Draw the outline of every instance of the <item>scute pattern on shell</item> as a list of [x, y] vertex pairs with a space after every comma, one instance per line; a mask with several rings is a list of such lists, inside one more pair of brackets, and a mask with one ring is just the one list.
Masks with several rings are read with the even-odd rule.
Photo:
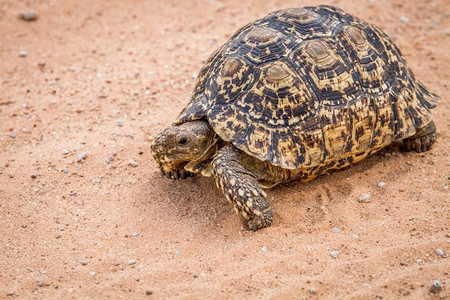
[[416, 80], [400, 52], [391, 39], [376, 27], [331, 6], [319, 6], [277, 11], [242, 28], [206, 61], [200, 73], [191, 101], [176, 120], [177, 124], [205, 117], [219, 136], [249, 154], [262, 160], [287, 169], [325, 165], [329, 162], [352, 156], [363, 156], [393, 142], [413, 135], [418, 128], [433, 120], [429, 110], [437, 105], [438, 99]]

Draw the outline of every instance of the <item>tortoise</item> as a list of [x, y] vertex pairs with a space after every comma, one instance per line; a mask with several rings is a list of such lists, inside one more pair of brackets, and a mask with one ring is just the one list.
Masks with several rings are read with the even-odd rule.
[[426, 152], [436, 140], [436, 130], [430, 110], [438, 104], [438, 97], [427, 90], [415, 77], [392, 39], [377, 27], [347, 13], [336, 7], [322, 5], [313, 7], [293, 8], [276, 11], [241, 28], [206, 60], [200, 72], [190, 101], [172, 125], [160, 133], [152, 142], [151, 151], [163, 175], [173, 179], [186, 178], [196, 173], [214, 177], [217, 184], [242, 220], [245, 229], [254, 230], [270, 226], [273, 220], [272, 209], [264, 189], [290, 181], [308, 181], [333, 169], [340, 169], [358, 162], [393, 142], [400, 141], [406, 151]]

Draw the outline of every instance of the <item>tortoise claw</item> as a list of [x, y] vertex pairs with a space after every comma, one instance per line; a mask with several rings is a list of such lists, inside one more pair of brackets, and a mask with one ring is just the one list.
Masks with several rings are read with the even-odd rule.
[[190, 177], [194, 177], [195, 175], [194, 173], [187, 171], [183, 169], [174, 170], [170, 171], [164, 171], [164, 170], [161, 166], [161, 175], [164, 176], [169, 179], [173, 179], [176, 180], [181, 179], [185, 179]]

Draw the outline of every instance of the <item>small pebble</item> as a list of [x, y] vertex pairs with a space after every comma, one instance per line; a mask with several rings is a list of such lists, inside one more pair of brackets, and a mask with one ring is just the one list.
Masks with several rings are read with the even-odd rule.
[[90, 274], [91, 276], [95, 276], [96, 274], [96, 273], [92, 271], [91, 273], [90, 271]]
[[409, 18], [405, 16], [401, 16], [400, 19], [401, 22], [404, 23], [408, 23], [409, 22]]
[[81, 265], [86, 265], [89, 263], [85, 260], [82, 260], [80, 261]]
[[123, 126], [124, 122], [121, 120], [117, 120], [116, 123], [118, 126]]
[[180, 255], [180, 253], [177, 249], [177, 251], [175, 251], [175, 255], [178, 255], [176, 256]]
[[146, 295], [152, 295], [153, 293], [153, 291], [149, 289], [150, 290], [146, 290], [145, 294], [146, 292]]
[[67, 168], [65, 168], [64, 170], [63, 168], [63, 173], [67, 174], [69, 172]]
[[34, 174], [32, 174], [31, 177], [32, 179], [36, 179], [38, 177]]
[[338, 228], [332, 228], [332, 232], [337, 233], [341, 232], [342, 231]]
[[340, 253], [339, 251], [331, 251], [330, 254], [333, 258], [337, 259]]
[[77, 162], [82, 162], [86, 159], [87, 155], [86, 153], [82, 153], [77, 160]]
[[14, 294], [15, 293], [11, 290], [10, 290], [7, 295], [9, 296], [13, 296]]
[[137, 234], [136, 232], [132, 234], [133, 237], [137, 237], [138, 236], [138, 232]]
[[36, 11], [32, 10], [28, 10], [30, 11], [26, 11], [20, 14], [21, 19], [29, 22], [37, 20], [38, 15]]
[[310, 294], [316, 294], [317, 292], [318, 291], [314, 288], [310, 288], [309, 291]]
[[438, 293], [442, 290], [442, 283], [440, 281], [436, 280], [434, 280], [431, 285], [430, 288], [430, 292], [437, 294]]
[[110, 164], [111, 161], [108, 159], [106, 159], [105, 162], [106, 164]]
[[69, 151], [65, 149], [63, 151], [62, 149], [62, 154], [65, 155], [69, 154]]
[[16, 138], [16, 133], [12, 132], [10, 136], [13, 138]]
[[13, 178], [15, 176], [13, 174], [9, 174], [9, 178]]
[[128, 265], [134, 265], [136, 262], [136, 260], [129, 260], [128, 263]]
[[138, 163], [132, 159], [131, 159], [129, 163], [131, 166], [136, 167], [138, 166]]
[[366, 283], [362, 283], [361, 286], [362, 287], [366, 287], [370, 285]]
[[267, 252], [267, 247], [265, 246], [264, 245], [261, 249], [262, 252]]
[[381, 181], [380, 183], [379, 181], [378, 185], [377, 183], [378, 187], [382, 187], [386, 185], [386, 183]]
[[28, 52], [24, 50], [21, 50], [19, 54], [20, 57], [26, 57], [28, 54]]
[[419, 264], [420, 264], [424, 261], [421, 259], [417, 259], [416, 263], [417, 262]]
[[363, 194], [359, 197], [358, 202], [361, 203], [369, 203], [370, 201], [370, 195], [368, 194]]
[[443, 250], [438, 248], [438, 249], [435, 250], [435, 253], [440, 256], [443, 257], [445, 254]]

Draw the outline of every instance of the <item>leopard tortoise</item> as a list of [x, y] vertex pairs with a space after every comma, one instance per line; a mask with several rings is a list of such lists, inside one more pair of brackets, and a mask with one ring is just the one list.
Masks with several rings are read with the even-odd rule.
[[172, 179], [185, 178], [197, 173], [214, 177], [217, 184], [242, 220], [245, 228], [254, 230], [270, 226], [273, 218], [271, 206], [263, 189], [288, 181], [307, 181], [328, 171], [345, 167], [358, 162], [391, 143], [401, 140], [405, 149], [420, 152], [429, 150], [436, 138], [436, 131], [430, 110], [438, 104], [438, 98], [427, 90], [415, 77], [393, 41], [377, 27], [334, 7], [328, 6], [316, 6], [276, 11], [240, 29], [207, 59], [199, 74], [192, 98], [173, 124], [158, 135], [151, 144], [152, 153], [163, 174]]

